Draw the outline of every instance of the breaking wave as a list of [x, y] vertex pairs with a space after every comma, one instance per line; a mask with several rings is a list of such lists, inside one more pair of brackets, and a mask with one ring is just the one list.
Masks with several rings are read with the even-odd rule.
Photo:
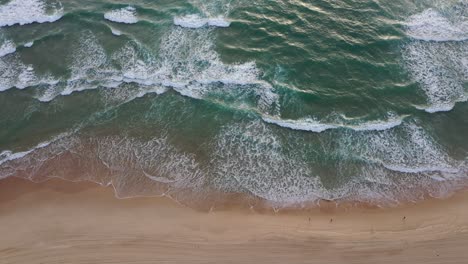
[[372, 121], [364, 122], [356, 124], [336, 123], [324, 123], [320, 121], [313, 119], [307, 119], [291, 120], [283, 119], [272, 117], [263, 117], [263, 120], [268, 123], [274, 124], [279, 126], [296, 130], [308, 131], [313, 132], [322, 132], [330, 129], [345, 128], [350, 129], [356, 131], [380, 131], [389, 129], [393, 128], [402, 124], [404, 117], [392, 117], [387, 120], [383, 121]]
[[17, 54], [13, 54], [8, 56], [0, 57], [0, 92], [10, 89], [14, 87], [20, 89], [24, 89], [28, 87], [37, 86], [39, 85], [54, 86], [58, 83], [58, 80], [55, 80], [52, 76], [48, 75], [40, 77], [36, 74], [32, 65], [27, 65], [23, 63], [20, 58]]
[[11, 26], [17, 24], [22, 25], [34, 23], [54, 22], [60, 19], [63, 15], [63, 10], [60, 3], [55, 6], [49, 6], [41, 0], [11, 0], [5, 4], [0, 6], [0, 27], [7, 26]]
[[4, 41], [0, 46], [0, 57], [2, 57], [9, 54], [14, 53], [16, 51], [16, 47], [12, 42], [7, 40], [8, 41]]
[[411, 38], [427, 41], [459, 41], [468, 40], [468, 19], [457, 19], [453, 22], [439, 12], [433, 9], [428, 9], [421, 13], [411, 16], [406, 23], [407, 27], [407, 33]]
[[[222, 62], [214, 50], [212, 38], [212, 29], [202, 29], [196, 32], [176, 27], [163, 37], [158, 54], [153, 53], [135, 41], [129, 41], [123, 48], [109, 55], [95, 36], [89, 32], [84, 32], [71, 53], [70, 77], [66, 80], [55, 80], [49, 76], [43, 77], [37, 77], [32, 66], [22, 64], [18, 57], [0, 60], [0, 67], [6, 70], [0, 84], [0, 90], [4, 90], [15, 87], [20, 89], [41, 84], [49, 84], [49, 88], [36, 90], [38, 100], [48, 102], [60, 95], [65, 96], [75, 92], [102, 87], [119, 89], [118, 87], [124, 83], [137, 83], [149, 92], [162, 91], [166, 89], [154, 89], [155, 86], [170, 88], [185, 96], [200, 99], [222, 90], [235, 90], [248, 89], [252, 91], [252, 96], [257, 102], [257, 107], [266, 113], [275, 113], [278, 106], [277, 96], [273, 91], [273, 87], [259, 78], [259, 71], [253, 62], [229, 65]], [[18, 67], [7, 67], [14, 64]], [[116, 62], [120, 67], [114, 67]]]
[[[466, 165], [449, 157], [442, 146], [438, 145], [430, 135], [412, 121], [391, 130], [358, 132], [351, 130], [340, 130], [328, 135], [329, 140], [319, 141], [286, 135], [258, 120], [224, 126], [210, 146], [214, 151], [209, 154], [210, 163], [204, 163], [196, 154], [182, 151], [176, 147], [165, 137], [141, 138], [119, 135], [97, 137], [73, 134], [62, 134], [51, 140], [39, 144], [29, 150], [15, 153], [6, 150], [0, 154], [0, 179], [13, 175], [37, 181], [53, 177], [58, 177], [70, 180], [86, 180], [114, 186], [118, 197], [124, 197], [166, 195], [186, 204], [194, 203], [194, 199], [201, 199], [214, 204], [220, 201], [213, 200], [209, 193], [247, 193], [263, 199], [275, 207], [292, 206], [317, 202], [321, 199], [340, 201], [356, 201], [376, 203], [382, 205], [390, 205], [405, 201], [417, 201], [427, 192], [434, 197], [446, 196], [461, 185], [457, 182], [467, 171]], [[323, 174], [325, 162], [334, 157], [339, 157], [329, 165], [335, 167], [336, 175]], [[348, 180], [332, 185], [323, 180], [329, 177], [341, 177]]]
[[192, 15], [188, 15], [181, 17], [175, 17], [174, 19], [174, 23], [175, 25], [187, 28], [200, 28], [205, 26], [222, 27], [229, 27], [231, 22], [222, 17], [209, 18], [205, 18], [198, 16], [200, 15], [192, 14]]
[[407, 34], [417, 40], [412, 41], [404, 47], [403, 54], [404, 62], [411, 76], [420, 86], [426, 95], [428, 102], [428, 106], [416, 106], [419, 108], [431, 113], [442, 111], [450, 111], [457, 102], [465, 102], [468, 98], [464, 86], [468, 79], [468, 45], [466, 41], [468, 36], [468, 21], [465, 16], [460, 16], [452, 18], [453, 22], [433, 9], [429, 9], [419, 14], [415, 15], [409, 18]]
[[107, 12], [104, 14], [104, 18], [110, 21], [120, 23], [130, 24], [134, 24], [138, 22], [138, 18], [137, 15], [136, 10], [133, 6], [130, 6], [115, 10], [114, 10]]

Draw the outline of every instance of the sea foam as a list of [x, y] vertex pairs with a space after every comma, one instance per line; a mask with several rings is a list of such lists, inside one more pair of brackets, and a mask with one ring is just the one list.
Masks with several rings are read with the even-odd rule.
[[12, 42], [7, 40], [8, 41], [4, 41], [0, 46], [0, 57], [2, 57], [9, 54], [14, 53], [16, 51], [16, 47]]
[[180, 17], [175, 17], [174, 19], [174, 23], [175, 25], [187, 28], [200, 28], [205, 26], [220, 27], [229, 27], [230, 25], [230, 21], [229, 21], [224, 18], [220, 16], [212, 18], [203, 18], [196, 14], [190, 14], [192, 15], [188, 15]]
[[323, 185], [319, 177], [305, 161], [300, 153], [288, 154], [285, 150], [281, 138], [262, 122], [255, 121], [250, 123], [234, 124], [227, 126], [221, 131], [215, 141], [213, 148], [215, 150], [213, 163], [215, 167], [212, 173], [215, 178], [213, 184], [219, 189], [225, 191], [250, 193], [274, 203], [287, 205], [316, 200], [322, 198], [331, 199], [336, 198], [333, 192], [329, 192]]
[[62, 133], [58, 135], [53, 137], [49, 140], [41, 142], [31, 148], [27, 150], [18, 152], [14, 152], [9, 150], [7, 150], [0, 152], [0, 166], [6, 163], [23, 158], [32, 153], [38, 150], [47, 148], [47, 147], [53, 143], [62, 139], [70, 135], [70, 133]]
[[251, 95], [252, 99], [257, 101], [257, 108], [266, 113], [274, 114], [278, 106], [278, 96], [273, 92], [273, 87], [266, 82], [259, 79], [260, 73], [254, 62], [248, 62], [236, 64], [226, 64], [221, 61], [214, 49], [212, 30], [207, 28], [194, 31], [188, 31], [179, 27], [175, 27], [162, 38], [159, 52], [155, 54], [136, 41], [130, 41], [119, 50], [111, 54], [107, 54], [97, 38], [90, 32], [83, 33], [81, 39], [75, 46], [72, 55], [71, 76], [66, 82], [65, 87], [47, 91], [38, 97], [42, 101], [49, 101], [60, 95], [68, 95], [74, 92], [102, 87], [116, 88], [125, 83], [136, 83], [144, 87], [139, 93], [144, 91], [155, 92], [150, 87], [164, 87], [173, 89], [182, 95], [198, 99], [202, 99], [211, 93], [216, 93], [220, 90], [237, 90], [246, 89], [252, 91]]
[[25, 64], [21, 61], [20, 56], [15, 53], [8, 56], [0, 57], [0, 92], [7, 90], [12, 88], [23, 89], [34, 86], [42, 85], [49, 86], [53, 86], [57, 84], [58, 80], [49, 75], [38, 76], [35, 71], [33, 66]]
[[[34, 181], [50, 177], [60, 177], [65, 179], [94, 181], [103, 185], [112, 185], [119, 198], [147, 195], [169, 195], [184, 203], [207, 197], [207, 188], [227, 193], [248, 193], [264, 199], [276, 207], [300, 205], [304, 203], [317, 202], [321, 199], [362, 201], [380, 204], [394, 204], [405, 199], [412, 200], [421, 199], [422, 192], [428, 191], [432, 195], [437, 196], [450, 192], [450, 181], [459, 178], [467, 170], [459, 162], [452, 160], [425, 130], [411, 121], [393, 130], [361, 132], [350, 130], [337, 130], [317, 141], [312, 138], [303, 138], [280, 132], [258, 120], [225, 124], [210, 144], [209, 165], [200, 163], [195, 154], [185, 152], [172, 145], [166, 137], [141, 138], [117, 135], [112, 136], [84, 137], [65, 133], [35, 146], [28, 150], [19, 152], [5, 151], [0, 154], [0, 178], [18, 174]], [[334, 175], [324, 174], [320, 168], [323, 161], [332, 163]], [[342, 184], [324, 185], [324, 178], [336, 177], [347, 180]], [[55, 168], [54, 173], [50, 174], [50, 168]], [[77, 162], [80, 166], [74, 167]]]
[[116, 36], [121, 36], [122, 35], [121, 31], [118, 30], [113, 28], [109, 28], [111, 29], [111, 33]]
[[427, 98], [428, 106], [416, 106], [419, 108], [431, 113], [443, 111], [450, 111], [457, 102], [465, 102], [468, 98], [463, 84], [468, 81], [468, 66], [465, 61], [468, 56], [468, 45], [462, 42], [433, 42], [415, 41], [410, 43], [404, 48], [403, 53], [404, 62], [411, 76], [419, 85], [424, 92]]
[[60, 7], [56, 8], [51, 11], [47, 11], [46, 5], [43, 1], [39, 0], [12, 0], [3, 5], [0, 6], [0, 27], [7, 26], [11, 26], [15, 24], [24, 25], [26, 24], [37, 23], [53, 22], [59, 20], [63, 15], [63, 9]]
[[[391, 130], [374, 131], [334, 130], [330, 133], [321, 135], [317, 140], [309, 136], [305, 139], [296, 135], [278, 133], [265, 124], [257, 121], [246, 123], [236, 123], [225, 127], [218, 136], [213, 147], [215, 153], [212, 163], [215, 168], [211, 173], [214, 177], [213, 184], [223, 191], [240, 192], [248, 192], [265, 199], [280, 207], [325, 199], [330, 200], [345, 199], [384, 204], [392, 204], [406, 199], [411, 200], [420, 199], [420, 194], [413, 189], [420, 188], [435, 195], [444, 194], [442, 189], [431, 189], [435, 181], [439, 182], [463, 177], [463, 169], [457, 161], [452, 160], [441, 146], [422, 128], [411, 121]], [[330, 163], [334, 175], [329, 175], [321, 170], [322, 162]], [[325, 187], [323, 181], [326, 177], [328, 182], [346, 179], [344, 183]]]
[[403, 52], [404, 62], [411, 76], [421, 87], [427, 97], [428, 106], [415, 106], [431, 113], [443, 111], [450, 111], [457, 102], [462, 102], [468, 99], [464, 86], [468, 79], [468, 46], [465, 41], [468, 40], [468, 21], [465, 16], [454, 12], [440, 12], [433, 9], [428, 9], [423, 12], [409, 17], [407, 24], [407, 34], [414, 39], [404, 47]]
[[128, 6], [123, 8], [114, 10], [107, 12], [104, 14], [104, 18], [110, 21], [116, 22], [118, 23], [133, 24], [138, 22], [138, 18], [137, 15], [136, 10], [133, 6]]
[[25, 43], [23, 46], [28, 48], [33, 46], [34, 45], [34, 41], [30, 41], [30, 42]]
[[455, 22], [451, 22], [448, 18], [444, 17], [441, 13], [433, 9], [428, 9], [421, 13], [412, 16], [406, 21], [407, 29], [407, 34], [414, 39], [429, 41], [459, 41], [468, 40], [468, 20], [463, 20]]
[[440, 172], [455, 173], [459, 172], [458, 163], [450, 158], [442, 146], [438, 144], [430, 134], [421, 127], [412, 122], [408, 122], [394, 130], [388, 130], [377, 132], [371, 132], [342, 136], [340, 145], [343, 150], [348, 152], [370, 162], [374, 162], [381, 165], [387, 169], [402, 173], [423, 173]]
[[380, 131], [389, 129], [393, 128], [402, 124], [404, 117], [392, 117], [387, 120], [383, 121], [372, 121], [362, 122], [357, 124], [335, 123], [324, 123], [314, 119], [309, 118], [294, 120], [286, 119], [282, 119], [275, 117], [268, 116], [264, 116], [263, 120], [268, 123], [274, 124], [279, 126], [296, 130], [315, 132], [319, 133], [331, 129], [343, 128], [350, 129], [356, 131]]
[[[94, 138], [83, 138], [71, 133], [63, 133], [49, 141], [42, 142], [28, 150], [20, 152], [5, 151], [0, 154], [0, 179], [13, 175], [24, 177], [33, 181], [55, 177], [77, 181], [84, 180], [98, 183], [104, 186], [113, 185], [117, 197], [128, 197], [144, 195], [161, 195], [163, 190], [159, 185], [160, 183], [169, 184], [174, 189], [190, 188], [195, 189], [202, 184], [205, 179], [192, 155], [184, 153], [168, 143], [166, 139], [156, 137], [149, 140], [141, 140], [137, 138], [118, 136], [106, 136]], [[74, 167], [73, 163], [79, 161], [84, 166]], [[46, 168], [50, 166], [56, 168], [52, 174]], [[84, 155], [77, 155], [77, 153], [87, 153]]]
[[18, 56], [15, 53], [13, 56], [9, 56], [0, 58], [0, 91], [4, 91], [14, 87], [21, 89], [37, 84], [38, 79], [35, 74], [32, 66], [23, 64]]

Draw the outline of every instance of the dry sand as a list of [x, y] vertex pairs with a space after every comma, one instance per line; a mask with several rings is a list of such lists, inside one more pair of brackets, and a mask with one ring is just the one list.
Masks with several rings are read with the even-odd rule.
[[174, 263], [370, 263], [374, 264], [393, 263], [468, 263], [468, 193], [464, 192], [446, 200], [430, 200], [417, 204], [391, 209], [360, 208], [348, 209], [315, 209], [307, 212], [274, 214], [235, 209], [211, 212], [201, 212], [181, 206], [166, 198], [138, 198], [123, 200], [115, 199], [112, 188], [105, 188], [89, 183], [73, 183], [55, 180], [39, 184], [13, 178], [0, 180], [0, 263]]

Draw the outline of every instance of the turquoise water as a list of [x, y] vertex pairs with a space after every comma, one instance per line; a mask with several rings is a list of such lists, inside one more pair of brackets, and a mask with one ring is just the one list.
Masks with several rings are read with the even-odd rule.
[[221, 0], [152, 1], [148, 0], [104, 1], [0, 0], [0, 178], [16, 176], [38, 181], [56, 177], [72, 180], [91, 180], [105, 185], [112, 184], [119, 197], [166, 195], [188, 204], [197, 201], [215, 203], [227, 198], [227, 194], [245, 194], [261, 198], [275, 206], [303, 205], [323, 199], [341, 201], [357, 201], [388, 205], [420, 200], [427, 196], [444, 197], [465, 186], [468, 173], [468, 5], [468, 1], [402, 0], [318, 0], [314, 1], [282, 0], [237, 1]]

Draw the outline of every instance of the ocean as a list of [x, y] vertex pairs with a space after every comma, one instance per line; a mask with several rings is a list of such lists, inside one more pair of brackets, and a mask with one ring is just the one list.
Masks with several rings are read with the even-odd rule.
[[166, 196], [186, 205], [205, 204], [216, 207], [240, 195], [244, 204], [258, 199], [276, 208], [313, 206], [324, 200], [391, 206], [432, 197], [446, 197], [468, 186], [468, 0], [462, 0], [159, 0], [0, 0], [0, 178], [20, 177], [39, 182], [56, 177], [73, 181], [91, 181], [114, 188], [117, 197]]

